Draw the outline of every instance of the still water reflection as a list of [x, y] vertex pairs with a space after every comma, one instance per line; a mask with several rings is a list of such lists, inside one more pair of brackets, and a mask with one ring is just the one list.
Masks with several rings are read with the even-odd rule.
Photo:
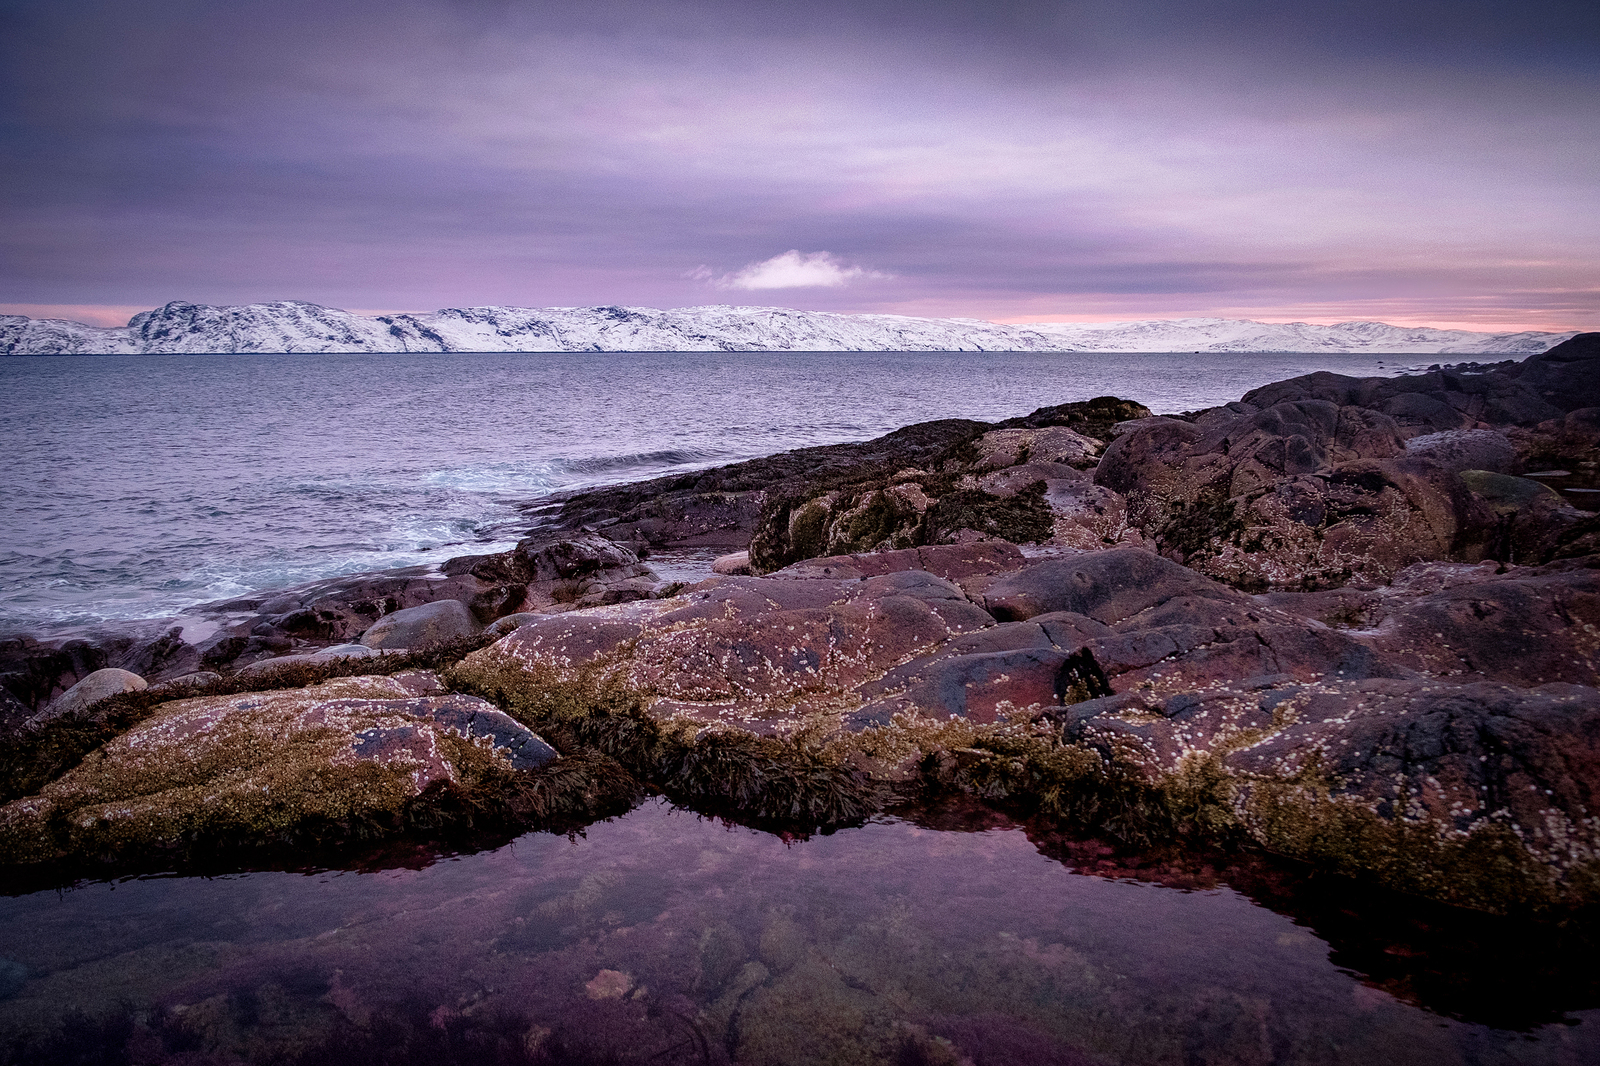
[[[1168, 875], [1191, 889], [1077, 872], [1100, 861], [1094, 847], [1050, 840], [994, 816], [953, 813], [883, 821], [802, 842], [731, 828], [655, 801], [573, 839], [531, 833], [504, 847], [409, 869], [145, 879], [0, 899], [0, 1026], [10, 1058], [148, 1062], [371, 1062], [936, 1063], [1600, 1063], [1600, 1017], [1587, 990], [1558, 975], [1484, 972], [1470, 991], [1410, 960], [1392, 928], [1361, 945], [1361, 912], [1267, 875], [1218, 871]], [[1567, 1001], [1522, 1006], [1530, 980], [1562, 989]], [[1260, 906], [1275, 894], [1302, 908]]]

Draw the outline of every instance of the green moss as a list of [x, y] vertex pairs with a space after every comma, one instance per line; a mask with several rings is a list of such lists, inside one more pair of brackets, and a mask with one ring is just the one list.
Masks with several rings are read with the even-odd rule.
[[826, 528], [828, 516], [828, 509], [814, 500], [802, 506], [789, 522], [789, 534], [785, 555], [794, 558], [811, 558], [825, 553], [827, 548]]

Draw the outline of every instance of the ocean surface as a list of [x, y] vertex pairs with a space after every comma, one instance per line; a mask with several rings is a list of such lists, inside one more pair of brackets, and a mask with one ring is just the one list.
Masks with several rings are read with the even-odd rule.
[[913, 422], [954, 416], [993, 421], [1054, 404], [1111, 394], [1141, 401], [1159, 413], [1193, 410], [1226, 402], [1259, 385], [1320, 369], [1358, 376], [1395, 373], [1435, 357], [1407, 355], [927, 353], [473, 354], [469, 355], [62, 356], [0, 359], [0, 632], [62, 632], [107, 621], [167, 617], [195, 604], [339, 575], [429, 562], [510, 547], [523, 529], [516, 505], [564, 489], [639, 479], [810, 446], [868, 439]]

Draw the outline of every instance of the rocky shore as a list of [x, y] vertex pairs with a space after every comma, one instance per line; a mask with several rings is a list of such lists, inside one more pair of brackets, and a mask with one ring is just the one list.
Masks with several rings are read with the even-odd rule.
[[[20, 882], [139, 869], [275, 861], [391, 836], [448, 840], [583, 823], [657, 791], [701, 811], [794, 833], [847, 824], [903, 801], [963, 791], [1129, 847], [1176, 841], [1265, 851], [1453, 905], [1500, 913], [1568, 912], [1600, 901], [1600, 333], [1582, 335], [1521, 362], [1458, 366], [1382, 380], [1316, 374], [1264, 387], [1220, 408], [1163, 416], [1114, 397], [1052, 407], [996, 425], [954, 419], [911, 426], [871, 442], [811, 449], [529, 505], [530, 535], [513, 550], [210, 605], [190, 624], [71, 641], [1, 640], [0, 859]], [[713, 577], [685, 587], [651, 570], [651, 554], [685, 549], [725, 551]]]

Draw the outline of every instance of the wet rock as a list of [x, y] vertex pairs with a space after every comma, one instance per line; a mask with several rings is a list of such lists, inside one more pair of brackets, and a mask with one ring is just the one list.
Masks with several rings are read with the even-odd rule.
[[462, 695], [415, 696], [424, 679], [366, 677], [336, 680], [308, 688], [176, 700], [105, 745], [38, 793], [0, 808], [0, 853], [13, 863], [47, 862], [70, 856], [170, 852], [193, 846], [280, 843], [301, 836], [338, 835], [346, 827], [393, 825], [413, 799], [444, 789], [469, 789], [495, 764], [510, 770], [539, 768], [556, 757], [553, 748], [489, 703]]
[[399, 611], [382, 618], [362, 634], [361, 643], [371, 649], [413, 648], [472, 635], [479, 631], [479, 627], [465, 606], [457, 600], [440, 600]]
[[80, 711], [96, 701], [118, 694], [143, 690], [148, 686], [145, 679], [128, 671], [115, 668], [104, 668], [90, 674], [52, 702], [47, 708], [34, 717], [33, 722], [40, 723], [59, 716]]
[[485, 632], [497, 637], [506, 635], [519, 627], [546, 616], [539, 612], [520, 612], [515, 614], [503, 616], [485, 628]]
[[712, 564], [712, 572], [719, 575], [728, 576], [750, 576], [752, 573], [748, 551], [740, 551], [718, 557]]
[[1518, 512], [1542, 502], [1550, 506], [1562, 506], [1561, 496], [1548, 486], [1533, 480], [1482, 469], [1468, 469], [1459, 472], [1460, 479], [1474, 496], [1485, 502], [1495, 513], [1501, 515]]
[[1287, 694], [1273, 711], [1286, 724], [1267, 738], [1228, 754], [1225, 766], [1242, 780], [1235, 801], [1262, 841], [1274, 849], [1350, 873], [1384, 869], [1395, 886], [1472, 906], [1503, 910], [1510, 898], [1561, 899], [1561, 884], [1596, 868], [1600, 845], [1592, 812], [1600, 798], [1600, 699], [1593, 687], [1556, 684], [1524, 689], [1492, 684], [1447, 685], [1421, 681], [1372, 681]]
[[547, 526], [559, 535], [588, 528], [631, 547], [709, 547], [746, 548], [759, 527], [764, 512], [777, 498], [813, 497], [833, 484], [886, 477], [901, 469], [920, 467], [931, 458], [980, 436], [989, 426], [966, 420], [945, 420], [909, 426], [872, 441], [803, 449], [698, 472], [575, 494], [563, 501]]

